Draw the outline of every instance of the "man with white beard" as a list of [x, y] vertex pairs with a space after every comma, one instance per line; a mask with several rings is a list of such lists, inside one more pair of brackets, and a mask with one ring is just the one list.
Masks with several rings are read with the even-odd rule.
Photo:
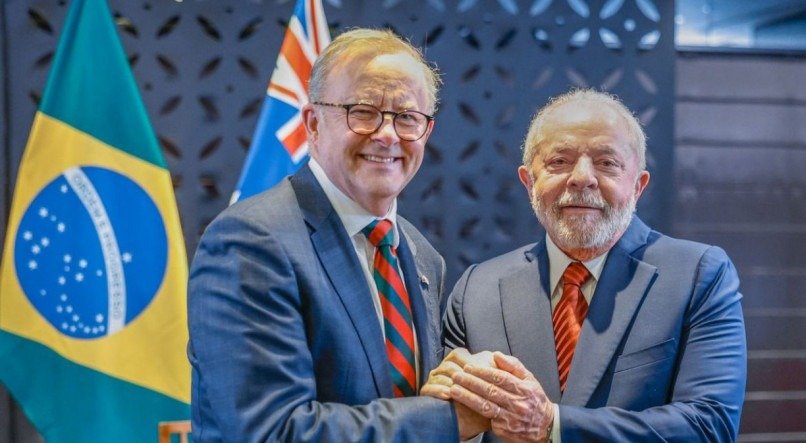
[[[737, 436], [746, 377], [746, 346], [737, 272], [722, 248], [668, 237], [650, 229], [634, 213], [637, 201], [650, 180], [645, 167], [646, 138], [639, 122], [615, 96], [591, 90], [575, 90], [554, 99], [534, 117], [524, 144], [523, 164], [517, 171], [546, 234], [544, 239], [468, 269], [452, 291], [444, 321], [444, 344], [451, 353], [431, 375], [421, 393], [458, 402], [491, 420], [485, 440], [524, 441], [734, 441]], [[470, 356], [483, 351], [494, 351], [492, 360]]]

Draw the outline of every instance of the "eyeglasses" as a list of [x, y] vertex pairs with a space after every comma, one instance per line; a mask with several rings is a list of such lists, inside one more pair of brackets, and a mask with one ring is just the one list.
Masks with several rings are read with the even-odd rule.
[[386, 115], [391, 115], [395, 131], [399, 138], [406, 141], [417, 141], [425, 135], [429, 123], [435, 117], [417, 111], [409, 110], [400, 112], [388, 111], [382, 111], [376, 107], [368, 104], [337, 104], [321, 102], [311, 102], [315, 105], [342, 108], [346, 110], [347, 126], [354, 132], [360, 135], [368, 135], [376, 132], [382, 125]]

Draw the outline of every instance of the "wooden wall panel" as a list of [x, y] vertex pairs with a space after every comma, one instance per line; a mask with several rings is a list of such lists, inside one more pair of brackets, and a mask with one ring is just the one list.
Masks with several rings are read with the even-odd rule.
[[803, 263], [806, 263], [806, 248], [803, 244], [806, 236], [803, 232], [775, 232], [762, 228], [755, 229], [752, 225], [748, 226], [736, 226], [728, 222], [721, 225], [708, 224], [701, 227], [695, 223], [678, 224], [676, 231], [678, 236], [689, 239], [721, 246], [728, 252], [740, 271], [747, 270], [758, 272], [759, 268], [767, 272], [776, 272], [780, 271], [795, 272], [799, 269], [803, 269]]
[[747, 390], [752, 392], [759, 391], [806, 391], [806, 377], [802, 377], [806, 372], [806, 359], [794, 358], [751, 358], [748, 362], [748, 377]]
[[806, 270], [802, 267], [791, 267], [789, 271], [770, 269], [756, 271], [752, 270], [747, 270], [740, 276], [742, 292], [746, 295], [743, 302], [744, 309], [761, 308], [806, 309], [806, 297], [802, 296], [806, 286]]
[[[761, 197], [779, 193], [782, 189], [764, 187], [779, 186], [783, 184], [795, 184], [806, 188], [806, 176], [803, 172], [806, 167], [806, 149], [775, 147], [770, 145], [783, 145], [790, 142], [783, 134], [774, 133], [778, 137], [761, 142], [768, 144], [746, 145], [749, 141], [719, 139], [710, 145], [702, 143], [679, 143], [676, 149], [676, 160], [678, 172], [678, 186], [682, 187], [680, 191], [691, 191], [706, 192], [712, 189], [725, 190], [736, 193], [743, 193], [748, 196], [754, 193]], [[791, 197], [801, 197], [806, 193], [806, 189], [800, 189], [798, 193], [793, 193]], [[711, 137], [719, 136], [719, 128], [708, 131], [714, 132]], [[685, 187], [698, 185], [695, 190]], [[780, 221], [781, 217], [776, 215], [776, 220]], [[680, 123], [687, 123], [682, 118]], [[727, 135], [728, 131], [720, 131]], [[802, 125], [806, 126], [805, 119]]]
[[806, 398], [787, 398], [783, 396], [777, 397], [771, 396], [767, 398], [763, 397], [755, 398], [751, 396], [745, 401], [740, 432], [745, 433], [764, 433], [769, 435], [767, 441], [802, 441], [806, 434], [796, 439], [791, 439], [775, 434], [784, 433], [803, 433], [803, 415], [796, 413], [806, 411]]
[[748, 344], [748, 384], [739, 440], [749, 442], [806, 441], [806, 318], [806, 298], [802, 295], [806, 286], [806, 105], [806, 89], [802, 87], [806, 72], [806, 58], [705, 54], [685, 54], [677, 60], [676, 150], [674, 231], [678, 236], [721, 246], [730, 254], [740, 274]]
[[[748, 351], [762, 350], [801, 350], [806, 349], [806, 322], [804, 318], [803, 310], [797, 311], [783, 309], [779, 310], [771, 310], [767, 312], [745, 312], [745, 316]], [[802, 377], [803, 373], [798, 375]]]
[[725, 147], [740, 146], [780, 146], [805, 147], [806, 133], [806, 102], [800, 105], [759, 103], [735, 101], [731, 102], [696, 102], [678, 101], [676, 110], [677, 126], [676, 135], [679, 142], [685, 143], [691, 140], [707, 140]]
[[756, 101], [765, 102], [806, 100], [806, 92], [803, 82], [806, 70], [801, 59], [751, 56], [732, 56], [683, 54], [678, 57], [677, 72], [678, 77], [677, 86], [678, 100], [704, 102], [702, 101], [718, 100], [751, 102]]

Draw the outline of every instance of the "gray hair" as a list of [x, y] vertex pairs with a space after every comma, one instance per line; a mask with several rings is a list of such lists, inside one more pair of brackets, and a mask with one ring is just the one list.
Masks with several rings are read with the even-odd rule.
[[309, 95], [312, 102], [322, 100], [322, 94], [330, 73], [338, 62], [356, 57], [403, 53], [411, 56], [421, 64], [427, 83], [427, 90], [430, 107], [428, 113], [435, 112], [438, 101], [437, 95], [441, 80], [437, 69], [426, 62], [421, 51], [410, 43], [387, 29], [380, 30], [361, 28], [355, 28], [340, 35], [331, 42], [319, 56], [313, 66], [309, 86]]
[[627, 129], [630, 143], [638, 156], [639, 164], [639, 170], [644, 170], [646, 166], [646, 136], [640, 122], [635, 116], [616, 96], [609, 93], [597, 91], [593, 89], [574, 89], [561, 95], [552, 98], [546, 105], [539, 109], [533, 118], [523, 145], [523, 165], [529, 169], [537, 153], [540, 137], [547, 116], [553, 111], [563, 105], [574, 102], [588, 102], [592, 104], [607, 106], [623, 119]]

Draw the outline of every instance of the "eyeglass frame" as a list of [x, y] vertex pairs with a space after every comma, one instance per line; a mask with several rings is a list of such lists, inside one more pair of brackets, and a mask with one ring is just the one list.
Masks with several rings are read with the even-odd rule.
[[[339, 104], [315, 101], [310, 103], [313, 105], [341, 108], [345, 110], [345, 118], [349, 129], [353, 132], [359, 135], [370, 135], [375, 133], [382, 127], [386, 115], [392, 115], [392, 125], [397, 136], [402, 140], [412, 142], [419, 140], [428, 132], [428, 125], [436, 118], [432, 115], [426, 114], [422, 112], [414, 110], [405, 110], [400, 112], [390, 111], [384, 111], [373, 105], [366, 103]], [[381, 118], [376, 128], [370, 132], [362, 133], [355, 130], [350, 124], [350, 109], [356, 106], [367, 106], [373, 108], [381, 114]], [[426, 118], [426, 125], [420, 136], [414, 139], [408, 139], [401, 136], [395, 123], [398, 116], [406, 113], [415, 113], [421, 115]]]

